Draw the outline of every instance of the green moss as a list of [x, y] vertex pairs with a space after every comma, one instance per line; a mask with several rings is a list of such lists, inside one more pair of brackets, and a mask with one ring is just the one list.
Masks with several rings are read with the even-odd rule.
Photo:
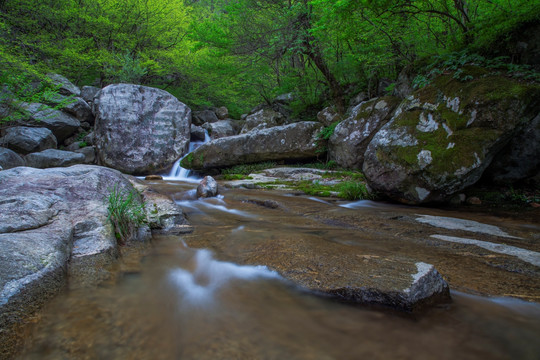
[[194, 157], [193, 153], [191, 153], [189, 154], [181, 160], [180, 164], [183, 168], [190, 169], [192, 168]]

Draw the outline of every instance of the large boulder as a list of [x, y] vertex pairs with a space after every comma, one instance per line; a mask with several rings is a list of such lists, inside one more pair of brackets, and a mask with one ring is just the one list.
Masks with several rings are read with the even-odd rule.
[[80, 121], [73, 116], [40, 103], [24, 103], [20, 105], [28, 114], [30, 124], [37, 125], [50, 129], [57, 139], [59, 144], [69, 137], [74, 134], [81, 125]]
[[159, 172], [169, 167], [187, 151], [190, 139], [191, 109], [164, 90], [131, 84], [117, 84], [104, 87], [95, 100], [96, 119], [94, 137], [99, 163], [106, 166], [117, 169], [125, 173], [137, 175]]
[[369, 143], [377, 131], [385, 124], [389, 121], [395, 109], [399, 104], [401, 100], [394, 97], [386, 96], [388, 97], [377, 98], [364, 102], [356, 106], [352, 109], [351, 116], [339, 123], [335, 128], [334, 132], [329, 140], [329, 159], [335, 161], [340, 166], [347, 168], [361, 169], [363, 164], [365, 151]]
[[23, 166], [25, 165], [24, 159], [12, 150], [6, 148], [0, 147], [0, 167], [5, 170], [16, 167]]
[[259, 110], [252, 114], [246, 117], [245, 122], [241, 131], [242, 134], [246, 133], [256, 128], [260, 129], [263, 128], [268, 128], [276, 126], [283, 124], [286, 118], [280, 113], [268, 107], [263, 107], [265, 108]]
[[431, 84], [413, 94], [400, 105], [391, 121], [384, 126], [373, 138], [366, 151], [363, 169], [370, 186], [375, 190], [403, 203], [416, 204], [443, 200], [478, 181], [493, 158], [523, 126], [527, 124], [537, 115], [540, 104], [540, 86], [523, 83], [503, 77], [488, 74], [471, 81], [461, 83], [450, 75], [440, 76]]
[[0, 140], [0, 144], [17, 152], [23, 154], [27, 154], [57, 147], [57, 140], [51, 131], [46, 128], [35, 128], [29, 127], [17, 126], [9, 128], [5, 129], [5, 135]]
[[222, 120], [212, 123], [207, 123], [202, 125], [203, 129], [207, 130], [211, 138], [212, 139], [216, 139], [236, 135], [232, 121], [228, 120]]
[[225, 167], [241, 164], [277, 160], [302, 160], [314, 158], [318, 155], [317, 136], [322, 126], [319, 122], [300, 122], [266, 129], [254, 130], [248, 133], [219, 139], [213, 140], [199, 147], [182, 160], [182, 167], [197, 170]]
[[[44, 170], [22, 167], [0, 172], [0, 230], [0, 334], [0, 358], [9, 358], [20, 344], [20, 327], [25, 323], [25, 319], [65, 287], [69, 276], [69, 288], [94, 285], [110, 277], [112, 273], [107, 270], [108, 265], [114, 262], [121, 251], [118, 244], [113, 227], [108, 219], [107, 198], [113, 188], [123, 192], [134, 191], [133, 184], [118, 171], [96, 166], [79, 165], [68, 168], [57, 168]], [[170, 225], [167, 219], [174, 218], [177, 223], [185, 223], [181, 209], [170, 199], [157, 196], [160, 201], [152, 202], [156, 197], [146, 196], [142, 194], [147, 202], [146, 207], [153, 215], [149, 222], [150, 227], [160, 229], [163, 223]], [[134, 238], [127, 244], [149, 239], [149, 225], [142, 225]]]
[[511, 184], [524, 179], [531, 178], [540, 173], [540, 113], [529, 124], [519, 131], [505, 148], [496, 156], [484, 175], [485, 180], [498, 184]]
[[76, 152], [53, 149], [49, 149], [41, 152], [32, 153], [27, 155], [25, 158], [27, 166], [37, 168], [43, 169], [53, 167], [67, 167], [72, 165], [81, 164], [85, 162], [85, 155]]

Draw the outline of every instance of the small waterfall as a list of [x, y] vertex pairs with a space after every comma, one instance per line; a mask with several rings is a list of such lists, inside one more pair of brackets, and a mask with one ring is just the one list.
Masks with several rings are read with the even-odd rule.
[[201, 141], [190, 142], [189, 149], [188, 153], [187, 153], [181, 158], [174, 163], [172, 168], [169, 174], [163, 176], [165, 180], [172, 180], [193, 181], [200, 181], [201, 179], [197, 177], [191, 176], [191, 170], [181, 167], [180, 164], [181, 160], [185, 157], [190, 153], [202, 145], [210, 141], [210, 137], [207, 131], [205, 129], [205, 140]]

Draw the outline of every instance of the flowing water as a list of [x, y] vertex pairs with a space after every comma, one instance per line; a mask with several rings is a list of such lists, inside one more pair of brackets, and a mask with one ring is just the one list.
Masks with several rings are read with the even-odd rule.
[[[187, 236], [155, 236], [149, 248], [125, 248], [114, 279], [97, 288], [67, 292], [57, 298], [45, 309], [21, 359], [435, 359], [540, 359], [540, 307], [538, 303], [502, 296], [506, 292], [520, 293], [522, 298], [534, 299], [539, 293], [535, 266], [524, 264], [525, 274], [507, 270], [509, 258], [485, 252], [469, 255], [473, 248], [433, 240], [428, 246], [409, 240], [420, 234], [428, 236], [439, 232], [413, 220], [420, 214], [439, 216], [459, 215], [440, 210], [404, 207], [374, 202], [348, 203], [275, 192], [244, 190], [227, 190], [218, 198], [199, 200], [193, 198], [193, 183], [165, 181], [155, 187], [173, 196], [183, 208], [196, 230]], [[395, 253], [435, 264], [452, 285], [452, 303], [437, 306], [423, 313], [414, 315], [356, 305], [344, 304], [308, 292], [283, 279], [279, 274], [260, 264], [262, 247], [277, 241], [292, 241], [299, 238], [363, 247], [373, 256]], [[475, 220], [499, 225], [519, 236], [538, 233], [538, 224], [508, 219], [495, 219], [491, 215], [469, 214]], [[490, 298], [473, 293], [496, 294]]]

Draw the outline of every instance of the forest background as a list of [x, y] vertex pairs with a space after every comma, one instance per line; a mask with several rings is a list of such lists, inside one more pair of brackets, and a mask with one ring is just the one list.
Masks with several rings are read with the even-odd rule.
[[538, 80], [538, 69], [522, 64], [516, 51], [515, 36], [540, 20], [540, 2], [536, 0], [39, 0], [0, 0], [0, 83], [4, 85], [0, 102], [13, 95], [25, 100], [41, 101], [55, 90], [45, 80], [44, 74], [54, 72], [65, 76], [78, 85], [102, 86], [120, 82], [136, 83], [165, 89], [195, 109], [213, 106], [227, 106], [232, 116], [237, 117], [262, 101], [270, 102], [276, 95], [293, 92], [294, 96], [293, 108], [298, 118], [313, 116], [313, 111], [332, 104], [342, 111], [348, 99], [360, 91], [371, 93], [392, 93], [393, 82], [401, 72], [411, 76], [415, 87], [422, 87], [433, 77], [449, 68], [454, 71], [469, 62], [503, 69], [509, 73]]

